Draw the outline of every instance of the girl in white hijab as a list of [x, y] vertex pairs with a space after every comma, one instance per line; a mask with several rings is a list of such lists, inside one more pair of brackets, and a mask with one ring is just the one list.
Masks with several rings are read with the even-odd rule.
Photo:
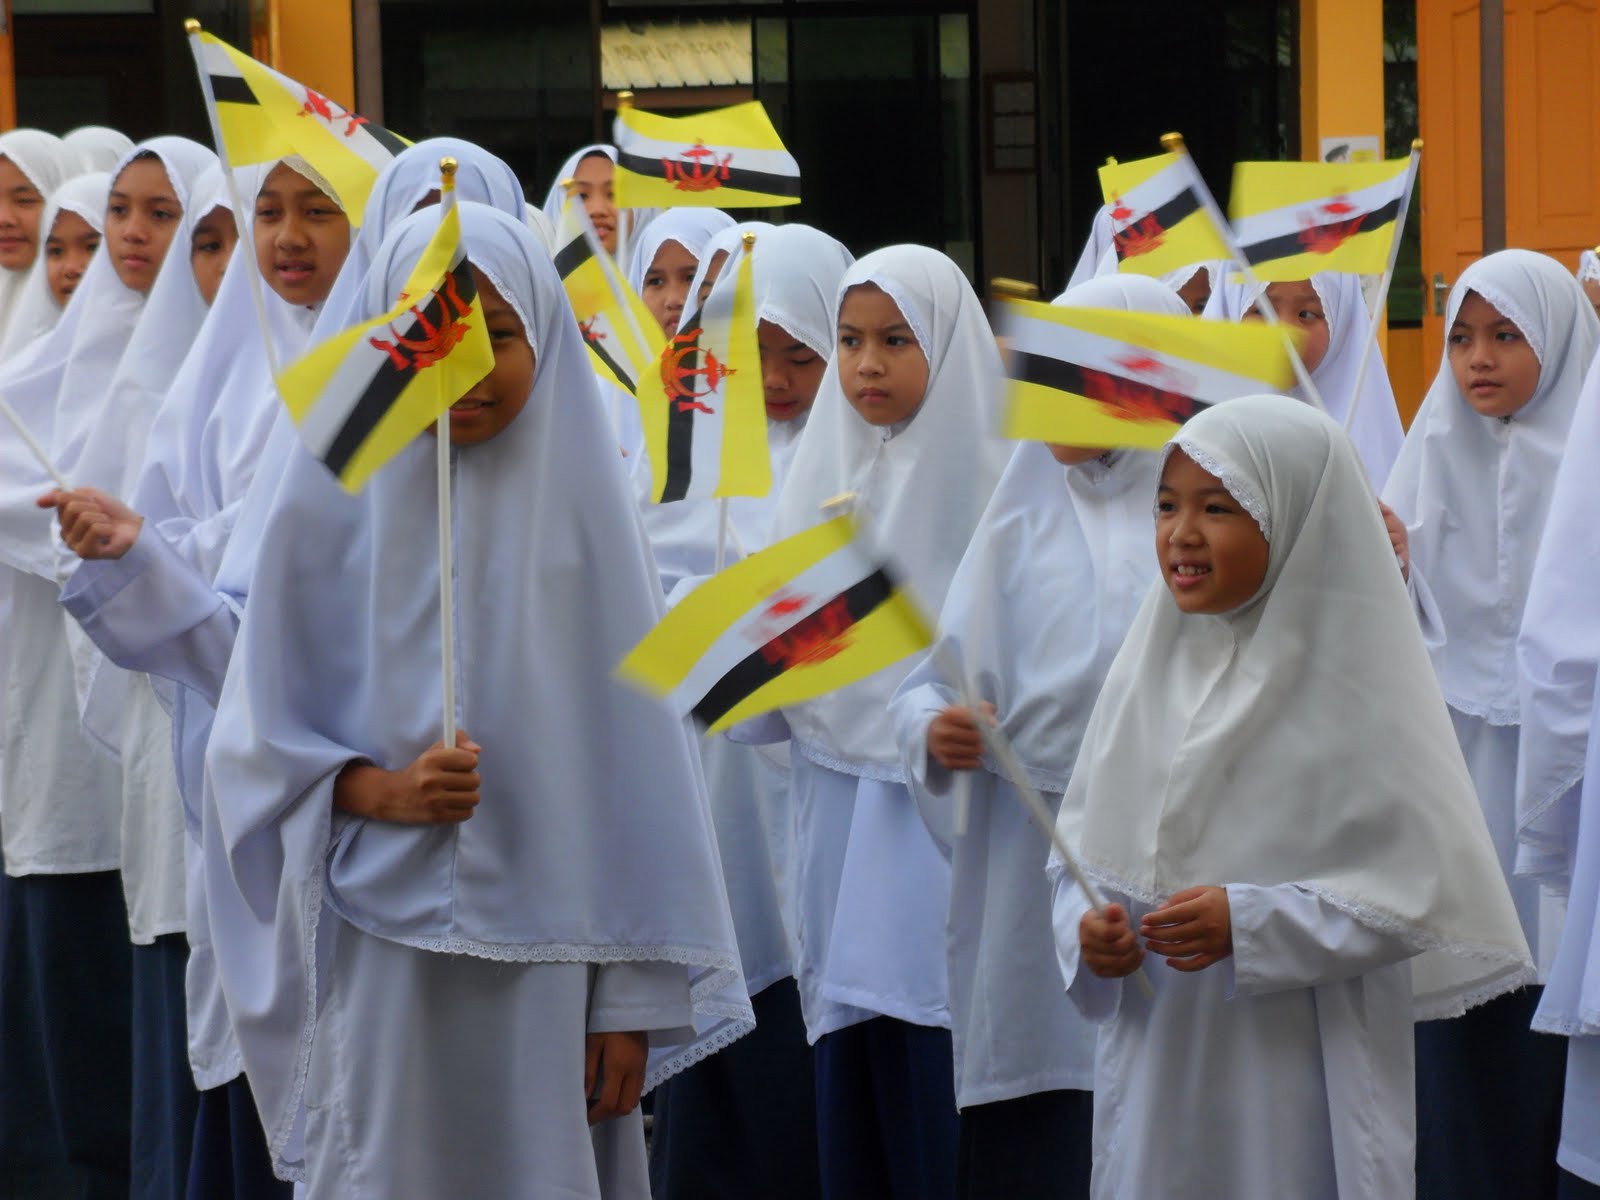
[[64, 180], [78, 173], [78, 158], [54, 135], [31, 129], [15, 129], [0, 135], [0, 335], [7, 329], [24, 281], [42, 246], [40, 222], [47, 201]]
[[155, 419], [131, 507], [78, 496], [62, 510], [67, 543], [86, 557], [64, 589], [63, 602], [95, 644], [120, 666], [157, 675], [172, 710], [179, 791], [183, 799], [189, 956], [186, 995], [188, 1066], [200, 1095], [191, 1170], [195, 1194], [252, 1196], [288, 1190], [274, 1178], [217, 981], [201, 878], [200, 783], [204, 746], [233, 641], [235, 621], [212, 589], [213, 576], [279, 401], [271, 379], [247, 276], [246, 254], [256, 256], [276, 361], [286, 364], [299, 353], [350, 246], [349, 223], [332, 199], [292, 159], [240, 171], [240, 191], [249, 198], [251, 239], [236, 247], [210, 312]]
[[[1600, 345], [1600, 324], [1569, 272], [1545, 255], [1515, 250], [1489, 255], [1461, 273], [1446, 312], [1447, 348], [1440, 370], [1414, 422], [1383, 497], [1407, 526], [1411, 589], [1437, 675], [1526, 934], [1542, 969], [1547, 968], [1560, 930], [1560, 907], [1536, 879], [1512, 879], [1517, 863], [1517, 746], [1521, 721], [1515, 646], [1544, 525], [1586, 371]], [[1555, 1164], [1544, 1160], [1530, 1168], [1526, 1146], [1553, 1143], [1558, 1119], [1563, 1046], [1528, 1030], [1538, 991], [1488, 1005], [1467, 1020], [1423, 1026], [1418, 1029], [1421, 1133], [1418, 1176], [1424, 1197], [1553, 1193]], [[1501, 1055], [1517, 1065], [1487, 1084], [1483, 1064]]]
[[1584, 249], [1580, 254], [1575, 276], [1592, 306], [1600, 313], [1600, 257], [1594, 249]]
[[[950, 872], [907, 790], [886, 701], [914, 664], [908, 661], [740, 732], [740, 737], [779, 740], [792, 733], [800, 990], [808, 1037], [816, 1048], [819, 1132], [824, 1194], [953, 1196], [956, 1130], [944, 950]], [[855, 492], [871, 538], [923, 603], [936, 612], [1010, 451], [994, 432], [1003, 377], [996, 345], [978, 299], [954, 262], [926, 247], [896, 245], [855, 262], [840, 283], [834, 363], [825, 378], [778, 501], [774, 538], [791, 536], [823, 521], [822, 504], [846, 490]]]
[[[656, 1093], [651, 1149], [653, 1195], [658, 1200], [720, 1195], [806, 1198], [819, 1193], [814, 1080], [794, 978], [793, 841], [786, 748], [752, 747], [716, 737], [700, 742], [722, 867], [757, 1025], [756, 1033], [674, 1078]], [[773, 480], [769, 496], [729, 499], [727, 562], [765, 547], [771, 534], [773, 509], [827, 368], [834, 342], [833, 309], [841, 278], [854, 259], [839, 242], [811, 226], [758, 226], [752, 268]], [[720, 504], [708, 498], [650, 505], [641, 498], [643, 521], [669, 602], [715, 569]], [[730, 257], [714, 287], [733, 288], [739, 263], [738, 232], [730, 228], [706, 246], [708, 256], [722, 239]], [[669, 211], [645, 236], [673, 218]]]
[[[1252, 397], [1214, 406], [1187, 423], [1169, 446], [1158, 491], [1155, 544], [1165, 583], [1149, 592], [1102, 689], [1062, 803], [1058, 830], [1110, 903], [1093, 912], [1060, 862], [1051, 861], [1057, 951], [1069, 995], [1087, 1017], [1102, 1022], [1096, 1065], [1094, 1196], [1405, 1197], [1412, 1196], [1412, 1019], [1456, 1014], [1531, 979], [1533, 966], [1502, 879], [1362, 467], [1349, 441], [1328, 417], [1280, 397]], [[1126, 979], [1142, 963], [1153, 997]]]
[[81, 282], [102, 238], [110, 174], [98, 172], [75, 176], [64, 183], [52, 195], [40, 223], [42, 252], [28, 273], [0, 345], [0, 363], [15, 364], [51, 330], [60, 319], [70, 295]]
[[[553, 266], [521, 219], [463, 202], [461, 222], [497, 360], [467, 409], [452, 412], [459, 624], [455, 634], [462, 734], [455, 749], [437, 746], [440, 655], [436, 546], [414, 534], [435, 521], [434, 442], [421, 436], [352, 497], [303, 449], [292, 456], [263, 536], [252, 595], [207, 752], [205, 888], [228, 1007], [280, 1174], [305, 1176], [307, 1197], [575, 1196], [648, 1196], [641, 1124], [635, 1111], [646, 1040], [671, 1043], [699, 1025], [708, 1054], [744, 1034], [752, 1023], [687, 726], [611, 677], [614, 665], [663, 611], [619, 458], [599, 452], [610, 438], [596, 405], [569, 400], [591, 386], [588, 358]], [[376, 255], [359, 316], [387, 310], [438, 223], [427, 211], [400, 223]], [[437, 769], [450, 779], [443, 794], [410, 789]]]
[[111, 172], [133, 148], [134, 142], [120, 131], [105, 126], [89, 125], [75, 128], [63, 135], [62, 141], [78, 160], [78, 169], [85, 172]]
[[[1373, 351], [1362, 379], [1359, 399], [1354, 392], [1361, 362], [1372, 333], [1359, 275], [1321, 272], [1306, 280], [1249, 285], [1225, 270], [1203, 314], [1221, 320], [1259, 319], [1255, 300], [1264, 288], [1281, 321], [1302, 330], [1306, 339], [1301, 355], [1329, 416], [1344, 426], [1353, 403], [1357, 408], [1348, 430], [1375, 489], [1382, 489], [1405, 436], [1382, 356]], [[1289, 394], [1305, 399], [1297, 389]]]
[[578, 149], [568, 156], [555, 176], [545, 198], [543, 212], [553, 228], [559, 230], [562, 209], [569, 194], [564, 181], [576, 179], [575, 197], [582, 203], [603, 245], [624, 268], [631, 257], [633, 243], [660, 210], [651, 208], [619, 209], [615, 203], [614, 178], [618, 150], [611, 144], [592, 144]]
[[[1053, 960], [1049, 884], [1036, 872], [1046, 846], [1010, 783], [976, 752], [977, 727], [930, 657], [905, 680], [892, 703], [906, 777], [926, 823], [953, 867], [946, 943], [961, 1139], [959, 1195], [964, 1199], [1037, 1195], [1088, 1195], [1095, 1030], [1067, 1001]], [[975, 682], [979, 699], [996, 707], [1007, 737], [1052, 808], [1058, 805], [1100, 685], [1157, 570], [1149, 531], [1159, 457], [1152, 452], [1090, 450], [1025, 443], [1015, 451], [954, 578], [940, 620], [941, 635]], [[1184, 315], [1188, 310], [1171, 288], [1149, 277], [1121, 275], [1092, 280], [1056, 298], [1060, 305]], [[965, 834], [953, 835], [952, 783], [957, 769], [972, 772], [972, 806]]]

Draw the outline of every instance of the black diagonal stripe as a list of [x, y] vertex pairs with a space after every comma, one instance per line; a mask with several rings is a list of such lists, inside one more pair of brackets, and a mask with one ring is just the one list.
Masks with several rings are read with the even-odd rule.
[[1253, 266], [1264, 262], [1306, 253], [1318, 253], [1315, 247], [1321, 236], [1330, 235], [1343, 229], [1348, 230], [1338, 244], [1360, 234], [1376, 231], [1394, 222], [1399, 216], [1400, 199], [1396, 198], [1356, 218], [1349, 218], [1303, 229], [1295, 233], [1281, 235], [1243, 246], [1242, 251], [1247, 261]]
[[[800, 179], [798, 175], [779, 174], [742, 169], [730, 162], [728, 178], [720, 181], [720, 187], [764, 194], [780, 198], [800, 198]], [[667, 179], [666, 166], [663, 160], [623, 151], [619, 155], [618, 165], [640, 175], [663, 180]], [[717, 189], [708, 189], [708, 193], [714, 195]]]
[[[670, 382], [664, 369], [662, 380], [668, 411], [666, 477], [660, 503], [674, 502], [685, 498], [692, 480], [692, 457], [695, 409], [668, 389], [680, 376], [674, 375]], [[681, 372], [694, 371], [699, 367], [703, 309], [695, 313], [688, 324], [692, 341], [677, 359], [677, 370]], [[681, 354], [670, 340], [664, 354]]]
[[397, 155], [408, 148], [406, 141], [391, 131], [381, 126], [369, 122], [361, 126], [381, 147], [392, 155]]
[[[404, 390], [418, 375], [415, 367], [398, 365], [387, 359], [364, 390], [360, 398], [352, 408], [323, 458], [325, 465], [337, 475], [341, 474], [362, 445], [373, 432]], [[420, 339], [427, 336], [423, 321], [436, 330], [445, 318], [442, 297], [435, 291], [423, 308], [421, 319], [414, 314], [400, 334], [407, 339]], [[468, 259], [464, 256], [452, 273], [457, 293], [464, 303], [475, 303], [477, 294]]]
[[1126, 419], [1134, 421], [1169, 420], [1181, 424], [1206, 407], [1206, 403], [1194, 397], [1077, 364], [1071, 361], [1012, 349], [1008, 354], [1009, 371], [1012, 379], [1089, 398], [1116, 411]]
[[807, 650], [839, 636], [889, 600], [894, 591], [894, 580], [881, 568], [839, 594], [817, 610], [775, 636], [724, 674], [692, 710], [696, 719], [709, 727], [744, 699], [788, 670], [805, 663]]
[[630, 393], [637, 394], [638, 381], [633, 379], [626, 367], [615, 358], [603, 344], [599, 338], [592, 338], [585, 335], [585, 342], [593, 353], [602, 361]]
[[210, 81], [214, 99], [218, 104], [227, 103], [259, 105], [259, 101], [245, 80], [241, 76], [210, 74]]
[[1128, 248], [1145, 238], [1166, 232], [1188, 217], [1199, 211], [1202, 206], [1199, 196], [1193, 188], [1186, 187], [1183, 191], [1113, 236], [1114, 243], [1119, 261], [1129, 257]]
[[553, 260], [560, 278], [564, 280], [594, 256], [586, 237], [581, 234], [560, 249]]

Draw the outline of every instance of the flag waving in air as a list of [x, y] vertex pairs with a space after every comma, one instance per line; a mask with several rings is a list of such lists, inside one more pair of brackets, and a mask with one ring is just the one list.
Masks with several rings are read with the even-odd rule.
[[734, 287], [715, 286], [699, 311], [686, 320], [660, 353], [656, 380], [639, 388], [641, 422], [652, 476], [650, 496], [656, 504], [696, 497], [765, 496], [772, 488], [772, 476], [767, 440], [764, 389], [756, 330], [752, 249], [757, 235], [746, 233], [741, 254], [723, 268], [735, 271]]
[[191, 42], [209, 101], [213, 102], [222, 144], [216, 148], [230, 168], [266, 162], [293, 155], [303, 158], [329, 185], [353, 224], [358, 226], [377, 175], [409, 142], [388, 130], [350, 112], [327, 97], [279, 73], [190, 23]]
[[625, 101], [618, 113], [614, 135], [618, 150], [615, 189], [617, 206], [633, 208], [693, 206], [728, 208], [790, 205], [800, 202], [799, 166], [785, 148], [760, 101], [752, 101], [688, 117], [669, 117], [637, 110]]
[[440, 223], [390, 311], [319, 343], [279, 374], [278, 388], [306, 446], [352, 492], [490, 372], [495, 364], [474, 280], [463, 245], [452, 177], [447, 174], [442, 194]]
[[1079, 446], [1160, 448], [1183, 422], [1208, 405], [1245, 395], [1281, 391], [1294, 383], [1282, 331], [1252, 321], [1236, 324], [1196, 320], [1187, 316], [1065, 307], [1026, 301], [1007, 301], [998, 328], [1006, 343], [1010, 393], [1004, 433], [1010, 437]]
[[857, 539], [855, 520], [847, 514], [824, 522], [732, 565], [688, 594], [622, 662], [617, 673], [647, 692], [667, 699], [680, 714], [691, 715], [711, 732], [786, 705], [799, 703], [849, 685], [930, 645], [931, 629], [913, 599]]
[[1168, 153], [1128, 163], [1111, 162], [1099, 170], [1104, 199], [1111, 207], [1113, 241], [1121, 271], [1157, 276], [1197, 262], [1231, 257], [1224, 233], [1218, 227], [1208, 190], [1188, 153]]
[[588, 218], [582, 202], [569, 194], [562, 208], [555, 264], [598, 373], [610, 378], [631, 395], [638, 397], [640, 384], [652, 385], [663, 346], [659, 325], [603, 247]]
[[1382, 274], [1388, 266], [1391, 248], [1404, 221], [1412, 176], [1410, 159], [1371, 163], [1244, 162], [1236, 164], [1230, 196], [1230, 219], [1243, 254], [1259, 279], [1266, 281], [1299, 280], [1323, 271]]

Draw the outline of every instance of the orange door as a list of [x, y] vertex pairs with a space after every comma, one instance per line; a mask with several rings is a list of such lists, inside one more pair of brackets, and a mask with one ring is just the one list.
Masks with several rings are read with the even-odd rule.
[[[1507, 245], [1548, 252], [1574, 268], [1580, 248], [1600, 242], [1600, 0], [1505, 0], [1506, 193]], [[1422, 168], [1423, 270], [1431, 291], [1425, 304], [1423, 365], [1430, 374], [1442, 353], [1444, 296], [1462, 269], [1482, 254], [1478, 26], [1477, 0], [1418, 0], [1418, 74], [1421, 135], [1425, 143]]]

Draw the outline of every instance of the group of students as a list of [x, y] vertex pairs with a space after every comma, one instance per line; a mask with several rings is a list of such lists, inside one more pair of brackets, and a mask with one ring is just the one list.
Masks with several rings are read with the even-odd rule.
[[[470, 142], [432, 138], [396, 156], [354, 223], [312, 165], [294, 157], [224, 177], [211, 151], [179, 137], [133, 143], [105, 131], [0, 134], [0, 393], [71, 486], [57, 488], [15, 429], [0, 424], [0, 1196], [665, 1197], [1588, 1197], [1600, 1195], [1600, 765], [1593, 770], [1600, 547], [1588, 494], [1600, 486], [1600, 323], [1578, 280], [1546, 256], [1507, 250], [1469, 267], [1451, 292], [1445, 359], [1407, 435], [1382, 370], [1359, 371], [1370, 330], [1359, 279], [1329, 274], [1265, 289], [1280, 318], [1301, 328], [1311, 395], [1242, 398], [1202, 411], [1159, 452], [1003, 441], [1004, 352], [960, 267], [936, 249], [896, 245], [861, 257], [809, 225], [739, 222], [715, 209], [617, 210], [611, 146], [580, 148], [536, 209], [510, 167]], [[707, 739], [613, 677], [617, 662], [718, 563], [806, 530], [846, 490], [899, 577], [940, 620], [935, 651]], [[459, 213], [495, 366], [451, 407], [457, 744], [443, 745], [434, 443], [424, 435], [350, 496], [298, 442], [272, 378], [315, 341], [389, 310], [436, 227], [441, 155], [458, 159]], [[635, 402], [598, 379], [552, 260], [552, 232], [571, 199], [669, 336], [751, 255], [774, 487], [756, 498], [648, 503], [650, 470]], [[1161, 280], [1120, 274], [1092, 248], [1059, 304], [1244, 320], [1260, 292], [1213, 263]], [[1016, 788], [1042, 793], [1073, 865], [1031, 823]], [[1003, 733], [1022, 771], [995, 760], [984, 725]]]

